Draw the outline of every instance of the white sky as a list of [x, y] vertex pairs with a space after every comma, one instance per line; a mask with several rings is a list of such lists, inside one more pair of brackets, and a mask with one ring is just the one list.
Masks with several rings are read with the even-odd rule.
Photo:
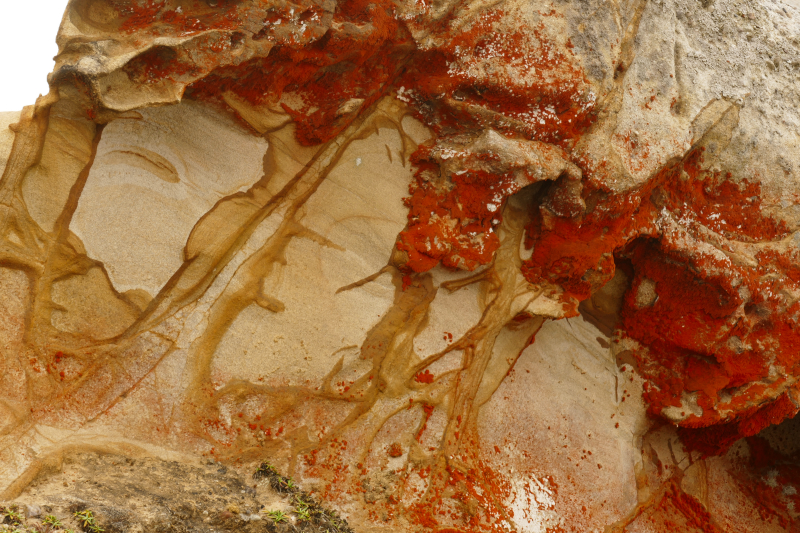
[[22, 106], [34, 104], [37, 96], [49, 92], [46, 77], [54, 65], [53, 58], [57, 53], [55, 38], [68, 0], [24, 0], [20, 1], [0, 0], [0, 81], [0, 112], [21, 110]]

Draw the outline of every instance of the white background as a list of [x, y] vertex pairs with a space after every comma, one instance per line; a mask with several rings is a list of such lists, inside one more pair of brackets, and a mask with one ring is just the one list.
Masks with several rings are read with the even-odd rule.
[[33, 104], [39, 94], [45, 94], [49, 91], [46, 78], [54, 65], [53, 58], [58, 52], [55, 39], [68, 0], [0, 0], [0, 111], [16, 111], [27, 105]]

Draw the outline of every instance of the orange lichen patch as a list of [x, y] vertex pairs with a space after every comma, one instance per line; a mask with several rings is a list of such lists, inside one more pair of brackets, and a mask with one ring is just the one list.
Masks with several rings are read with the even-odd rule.
[[761, 266], [766, 270], [775, 273], [780, 273], [786, 276], [795, 283], [800, 283], [800, 263], [795, 256], [784, 253], [778, 253], [777, 251], [769, 249], [763, 249], [756, 252], [756, 258]]
[[412, 160], [418, 167], [415, 180], [410, 186], [411, 196], [405, 200], [409, 210], [409, 228], [400, 234], [397, 247], [407, 252], [409, 256], [406, 266], [417, 273], [427, 271], [440, 262], [446, 266], [471, 270], [490, 261], [499, 245], [499, 240], [493, 229], [502, 221], [499, 211], [505, 199], [520, 188], [512, 175], [499, 176], [480, 171], [468, 171], [463, 174], [451, 176], [451, 183], [443, 183], [436, 164], [426, 157], [428, 148], [423, 147], [414, 154]]
[[[577, 316], [577, 304], [589, 297], [613, 277], [615, 270], [613, 253], [621, 248], [633, 234], [631, 229], [647, 228], [650, 212], [639, 209], [646, 190], [634, 191], [621, 198], [610, 196], [604, 191], [590, 189], [583, 193], [598, 204], [594, 209], [577, 217], [559, 217], [550, 205], [549, 189], [542, 194], [541, 207], [533, 213], [532, 220], [527, 229], [526, 246], [534, 249], [531, 258], [523, 263], [522, 270], [526, 278], [534, 283], [543, 281], [564, 288], [562, 300], [569, 305], [568, 315]], [[606, 205], [598, 205], [601, 200]]]
[[[225, 8], [226, 2], [221, 2], [223, 8], [203, 13], [194, 12], [190, 14], [185, 13], [180, 10], [165, 10], [161, 15], [160, 20], [175, 29], [180, 33], [184, 35], [189, 35], [211, 29], [220, 30], [231, 30], [241, 26], [242, 14], [237, 12], [235, 5]], [[227, 2], [228, 4], [236, 4], [233, 2]]]
[[563, 300], [576, 313], [576, 306], [612, 278], [618, 261], [628, 261], [632, 272], [632, 284], [625, 296], [620, 329], [647, 348], [636, 354], [640, 369], [647, 380], [644, 393], [653, 414], [659, 414], [668, 406], [681, 407], [685, 393], [694, 393], [702, 414], [686, 413], [680, 424], [697, 427], [720, 423], [759, 405], [776, 399], [787, 386], [786, 381], [767, 378], [773, 365], [792, 370], [800, 361], [800, 330], [798, 326], [799, 306], [781, 295], [783, 291], [798, 291], [797, 272], [788, 266], [797, 262], [796, 253], [777, 247], [762, 247], [759, 256], [764, 260], [757, 265], [737, 260], [735, 252], [726, 239], [743, 244], [773, 242], [789, 234], [785, 224], [762, 214], [759, 183], [745, 180], [734, 182], [731, 176], [705, 169], [702, 147], [692, 151], [680, 164], [668, 166], [647, 183], [623, 195], [612, 194], [591, 178], [594, 173], [584, 165], [585, 180], [582, 195], [589, 209], [575, 217], [559, 215], [550, 190], [544, 191], [528, 231], [528, 245], [534, 249], [531, 258], [523, 264], [523, 273], [533, 283], [544, 281], [564, 288]]
[[[622, 327], [626, 333], [648, 347], [651, 355], [640, 357], [640, 369], [653, 381], [646, 389], [646, 396], [656, 414], [666, 405], [681, 406], [681, 392], [687, 387], [716, 398], [717, 393], [732, 381], [713, 357], [717, 352], [719, 331], [726, 327], [729, 317], [742, 302], [739, 298], [724, 289], [725, 279], [703, 278], [688, 270], [684, 261], [676, 260], [651, 240], [636, 244], [628, 254], [636, 274], [631, 289], [627, 292], [622, 313]], [[655, 286], [655, 301], [642, 308], [637, 300], [645, 282]], [[763, 377], [762, 372], [757, 371], [746, 379], [756, 379]]]
[[391, 457], [395, 458], [403, 456], [403, 450], [399, 443], [394, 443], [389, 446], [387, 450], [387, 454]]
[[121, 26], [121, 30], [129, 33], [149, 27], [156, 19], [159, 12], [163, 9], [166, 4], [166, 0], [147, 0], [140, 2], [134, 0], [130, 0], [115, 6], [118, 13], [124, 20]]
[[747, 441], [750, 456], [744, 467], [733, 472], [740, 490], [749, 495], [752, 502], [756, 505], [762, 520], [793, 531], [800, 516], [800, 465], [795, 457], [785, 455], [773, 449], [765, 439], [758, 437], [749, 437]]
[[[438, 133], [488, 127], [509, 133], [522, 134], [528, 138], [565, 145], [581, 134], [594, 120], [594, 97], [572, 51], [563, 44], [554, 43], [548, 35], [543, 21], [529, 22], [520, 15], [499, 9], [490, 9], [478, 14], [468, 25], [454, 29], [449, 24], [437, 29], [437, 46], [418, 52], [401, 82], [403, 88], [400, 97], [414, 103], [424, 121]], [[509, 20], [519, 21], [513, 31], [508, 31]]]
[[682, 217], [694, 218], [699, 223], [713, 231], [738, 240], [747, 239], [753, 242], [782, 238], [790, 232], [784, 221], [777, 221], [762, 213], [761, 186], [758, 181], [742, 180], [734, 183], [731, 173], [722, 174], [718, 171], [704, 169], [704, 149], [690, 151], [682, 165], [683, 176], [671, 176], [668, 186], [664, 188], [666, 195], [665, 202], [671, 211]]
[[428, 404], [423, 404], [422, 407], [423, 407], [424, 417], [423, 422], [415, 436], [415, 440], [420, 443], [423, 435], [427, 427], [428, 422], [436, 406]]
[[[594, 120], [594, 95], [570, 48], [555, 42], [548, 36], [544, 22], [529, 22], [520, 15], [499, 9], [489, 9], [475, 16], [471, 22], [456, 31], [448, 25], [438, 28], [436, 47], [416, 52], [399, 83], [398, 97], [412, 105], [422, 120], [439, 135], [490, 128], [510, 137], [518, 137], [570, 147]], [[469, 169], [462, 174], [436, 179], [439, 169], [429, 156], [429, 147], [421, 147], [412, 159], [419, 169], [411, 186], [409, 227], [399, 238], [397, 247], [409, 253], [408, 268], [423, 273], [441, 262], [445, 266], [470, 270], [491, 261], [499, 244], [492, 228], [501, 221], [500, 213], [507, 197], [521, 189], [521, 184], [508, 175], [483, 173], [478, 169]], [[509, 20], [519, 21], [514, 31], [506, 31]]]
[[[722, 391], [734, 396], [721, 409], [736, 412], [773, 397], [785, 387], [784, 380], [767, 380], [771, 365], [778, 363], [789, 368], [795, 366], [800, 333], [793, 322], [798, 310], [796, 305], [764, 305], [769, 293], [758, 285], [761, 272], [733, 266], [717, 273], [714, 269], [677, 256], [652, 243], [637, 244], [629, 255], [637, 274], [625, 299], [622, 327], [628, 335], [648, 346], [648, 353], [638, 354], [640, 368], [651, 381], [645, 391], [655, 414], [667, 405], [680, 406], [682, 392], [696, 392], [698, 404], [705, 410], [702, 416], [692, 415], [683, 423], [697, 427], [720, 421], [717, 409]], [[646, 308], [637, 305], [636, 296], [645, 281], [655, 287], [656, 300]], [[751, 293], [749, 303], [741, 295]], [[762, 386], [756, 383], [762, 380], [769, 384]], [[747, 293], [739, 289], [747, 287]]]
[[427, 369], [423, 372], [416, 373], [415, 382], [428, 384], [433, 383], [434, 379], [434, 375]]
[[688, 391], [701, 391], [710, 398], [716, 402], [719, 398], [718, 393], [730, 383], [731, 379], [719, 365], [697, 357], [689, 357], [687, 363], [685, 385]]
[[459, 457], [461, 464], [474, 466], [459, 469], [449, 466], [445, 469], [435, 471], [428, 476], [428, 486], [421, 501], [408, 506], [407, 511], [414, 524], [427, 531], [478, 532], [495, 532], [508, 531], [509, 522], [512, 518], [505, 506], [514, 496], [511, 481], [503, 474], [494, 470], [483, 460], [480, 448], [476, 445]]
[[796, 415], [799, 409], [787, 394], [783, 394], [777, 400], [762, 407], [751, 408], [739, 414], [734, 421], [707, 427], [694, 428], [688, 427], [680, 428], [679, 432], [684, 443], [689, 449], [698, 451], [704, 456], [718, 455], [725, 452], [736, 442], [741, 438], [754, 436], [771, 425], [777, 424]]
[[[770, 274], [768, 266], [748, 267], [732, 264], [722, 269], [700, 254], [690, 258], [649, 242], [636, 244], [627, 256], [631, 259], [636, 276], [625, 299], [621, 326], [627, 335], [647, 346], [647, 351], [637, 354], [640, 369], [649, 380], [645, 395], [656, 415], [667, 405], [679, 407], [684, 392], [694, 393], [703, 415], [689, 415], [682, 423], [690, 427], [706, 426], [747, 412], [753, 407], [778, 397], [787, 384], [785, 379], [768, 378], [774, 364], [790, 370], [797, 366], [800, 341], [797, 320], [800, 306], [775, 297], [783, 288], [796, 290], [796, 284], [784, 276], [778, 283], [764, 281]], [[654, 289], [656, 301], [642, 308], [636, 297], [646, 281]], [[735, 425], [740, 436], [752, 435], [757, 431], [738, 421]], [[793, 407], [769, 418], [773, 424], [793, 413]], [[729, 397], [723, 404], [719, 398], [724, 392]]]
[[182, 35], [191, 35], [212, 29], [223, 30], [231, 30], [240, 26], [243, 19], [238, 10], [235, 2], [220, 2], [221, 7], [214, 7], [208, 4], [204, 5], [198, 2], [193, 5], [191, 10], [183, 11], [183, 7], [175, 9], [167, 9], [167, 0], [122, 0], [114, 3], [113, 5], [122, 21], [120, 31], [127, 33], [141, 32], [146, 31], [155, 35], [167, 33], [178, 33]]
[[[275, 48], [267, 58], [258, 58], [239, 65], [220, 68], [188, 88], [188, 94], [198, 98], [220, 98], [225, 91], [230, 91], [252, 104], [279, 104], [297, 122], [297, 139], [306, 146], [327, 141], [343, 130], [357, 114], [357, 110], [368, 107], [384, 94], [398, 72], [399, 67], [412, 48], [406, 31], [390, 14], [388, 2], [370, 3], [360, 0], [351, 0], [342, 4], [334, 17], [335, 28], [310, 45], [286, 43]], [[282, 96], [289, 93], [294, 94], [301, 103], [290, 105], [281, 101]], [[364, 16], [368, 16], [371, 24], [355, 26]], [[314, 18], [315, 12], [311, 9], [309, 16]]]
[[503, 135], [491, 130], [470, 144], [457, 137], [442, 141], [438, 145], [420, 147], [410, 158], [418, 169], [410, 186], [411, 197], [405, 199], [409, 210], [409, 228], [399, 235], [398, 248], [407, 252], [409, 256], [405, 266], [417, 272], [424, 272], [441, 262], [444, 266], [472, 270], [491, 261], [500, 242], [493, 229], [502, 222], [502, 212], [507, 198], [528, 184], [555, 179], [554, 203], [561, 212], [575, 212], [582, 207], [578, 169], [567, 160], [567, 153], [555, 146]]

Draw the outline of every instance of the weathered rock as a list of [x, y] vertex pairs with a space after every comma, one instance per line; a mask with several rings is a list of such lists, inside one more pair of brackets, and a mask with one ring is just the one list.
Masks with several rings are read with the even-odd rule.
[[50, 94], [20, 113], [0, 116], [12, 128], [0, 135], [0, 486], [6, 499], [39, 506], [34, 486], [65, 453], [93, 451], [78, 463], [137, 456], [178, 463], [154, 469], [174, 483], [198, 457], [212, 458], [249, 473], [266, 458], [345, 515], [357, 531], [791, 531], [796, 528], [797, 452], [782, 443], [794, 417], [800, 401], [800, 186], [800, 25], [800, 6], [765, 0], [717, 0], [500, 2], [178, 0], [71, 0], [62, 23]]
[[[323, 533], [331, 527], [336, 527], [343, 533], [352, 533], [346, 522], [334, 512], [324, 509], [307, 494], [297, 489], [283, 490], [273, 488], [272, 479], [287, 481], [272, 469], [269, 476], [258, 475], [244, 480], [233, 470], [213, 460], [196, 461], [188, 457], [168, 461], [130, 454], [126, 456], [85, 452], [72, 452], [56, 458], [27, 486], [24, 498], [28, 503], [7, 503], [1, 507], [6, 513], [5, 523], [13, 522], [8, 517], [8, 510], [19, 512], [18, 531], [50, 531], [65, 528], [113, 533], [156, 532], [177, 532], [186, 533], [224, 531], [284, 533], [290, 531], [304, 531], [310, 533]], [[277, 521], [270, 519], [270, 513], [281, 513], [285, 516]]]

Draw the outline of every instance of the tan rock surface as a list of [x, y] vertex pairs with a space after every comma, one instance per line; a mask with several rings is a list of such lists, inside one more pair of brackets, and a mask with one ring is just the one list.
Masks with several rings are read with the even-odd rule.
[[[50, 93], [19, 113], [0, 113], [0, 475], [2, 498], [38, 505], [61, 494], [68, 474], [80, 478], [81, 505], [119, 507], [87, 483], [99, 466], [143, 460], [171, 484], [188, 475], [207, 483], [213, 459], [237, 470], [221, 474], [235, 485], [265, 460], [346, 517], [356, 531], [652, 532], [793, 531], [797, 529], [798, 451], [791, 447], [800, 397], [800, 254], [797, 233], [800, 222], [800, 5], [769, 0], [495, 3], [478, 2], [183, 0], [70, 0], [62, 25]], [[215, 495], [206, 502], [228, 527], [273, 532], [272, 520], [251, 518], [256, 506], [282, 506], [303, 529], [297, 506], [245, 487], [248, 511], [230, 511], [231, 498]], [[157, 511], [125, 523], [169, 528]]]

